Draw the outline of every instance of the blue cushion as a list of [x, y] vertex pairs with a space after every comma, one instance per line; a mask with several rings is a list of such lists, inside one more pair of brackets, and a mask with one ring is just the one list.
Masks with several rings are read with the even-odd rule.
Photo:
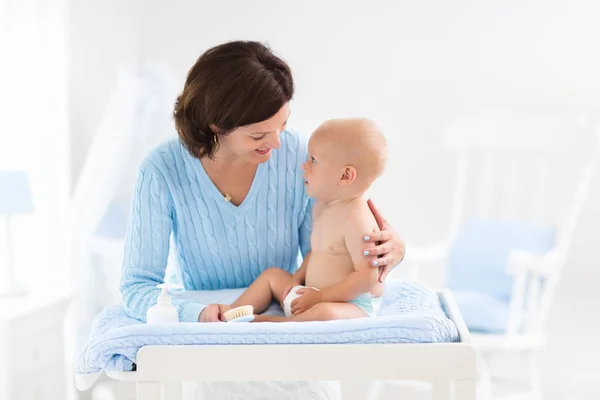
[[512, 288], [512, 278], [507, 272], [507, 260], [510, 253], [515, 250], [522, 250], [537, 254], [544, 254], [554, 246], [555, 229], [528, 223], [523, 221], [472, 219], [466, 223], [458, 235], [450, 250], [447, 268], [447, 286], [456, 294], [457, 302], [470, 329], [481, 331], [498, 332], [504, 330], [508, 313], [508, 305]]
[[492, 297], [476, 292], [460, 291], [456, 291], [452, 293], [460, 309], [466, 324], [471, 332], [494, 333], [503, 333], [506, 329], [508, 318], [508, 303], [494, 299]]

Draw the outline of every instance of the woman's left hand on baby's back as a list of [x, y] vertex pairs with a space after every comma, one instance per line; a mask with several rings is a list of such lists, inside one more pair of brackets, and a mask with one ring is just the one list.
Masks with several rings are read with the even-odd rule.
[[368, 205], [375, 218], [380, 229], [380, 232], [366, 233], [364, 238], [365, 242], [374, 244], [374, 246], [365, 248], [364, 255], [370, 257], [375, 255], [379, 257], [372, 261], [372, 266], [380, 269], [379, 282], [383, 282], [391, 270], [404, 258], [405, 250], [405, 242], [399, 236], [375, 206], [371, 200], [368, 200]]

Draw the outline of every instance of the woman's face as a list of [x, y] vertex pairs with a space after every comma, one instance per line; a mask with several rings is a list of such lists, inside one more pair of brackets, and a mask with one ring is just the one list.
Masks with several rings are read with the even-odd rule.
[[280, 148], [280, 133], [284, 131], [290, 114], [289, 103], [287, 103], [272, 117], [264, 121], [240, 127], [226, 135], [218, 135], [219, 147], [217, 150], [217, 157], [221, 157], [228, 159], [242, 160], [257, 165], [265, 162], [270, 159], [272, 150]]

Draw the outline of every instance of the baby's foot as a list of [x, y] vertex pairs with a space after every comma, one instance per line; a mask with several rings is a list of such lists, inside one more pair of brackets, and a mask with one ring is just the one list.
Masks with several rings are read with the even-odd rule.
[[256, 314], [254, 314], [254, 318], [249, 322], [267, 322], [267, 320], [264, 315]]
[[219, 304], [220, 309], [222, 313], [224, 313], [232, 309], [233, 307], [229, 305], [223, 304]]
[[225, 316], [224, 318], [225, 313], [232, 309], [233, 308], [229, 305], [223, 304], [219, 304], [220, 317], [218, 318], [222, 321], [225, 321]]

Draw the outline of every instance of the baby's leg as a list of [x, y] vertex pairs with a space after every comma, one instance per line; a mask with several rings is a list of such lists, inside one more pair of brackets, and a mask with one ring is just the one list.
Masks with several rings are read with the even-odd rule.
[[288, 272], [279, 268], [269, 268], [259, 275], [259, 276], [249, 287], [231, 306], [233, 308], [244, 305], [252, 305], [256, 314], [261, 313], [266, 310], [274, 298], [281, 303], [281, 294], [286, 285], [290, 282], [292, 275]]
[[269, 316], [257, 315], [252, 322], [290, 322], [294, 321], [298, 322], [305, 321], [323, 321], [345, 319], [350, 319], [366, 317], [365, 312], [355, 305], [351, 303], [335, 302], [326, 302], [324, 303], [319, 303], [308, 310], [300, 314], [288, 317], [274, 316]]

